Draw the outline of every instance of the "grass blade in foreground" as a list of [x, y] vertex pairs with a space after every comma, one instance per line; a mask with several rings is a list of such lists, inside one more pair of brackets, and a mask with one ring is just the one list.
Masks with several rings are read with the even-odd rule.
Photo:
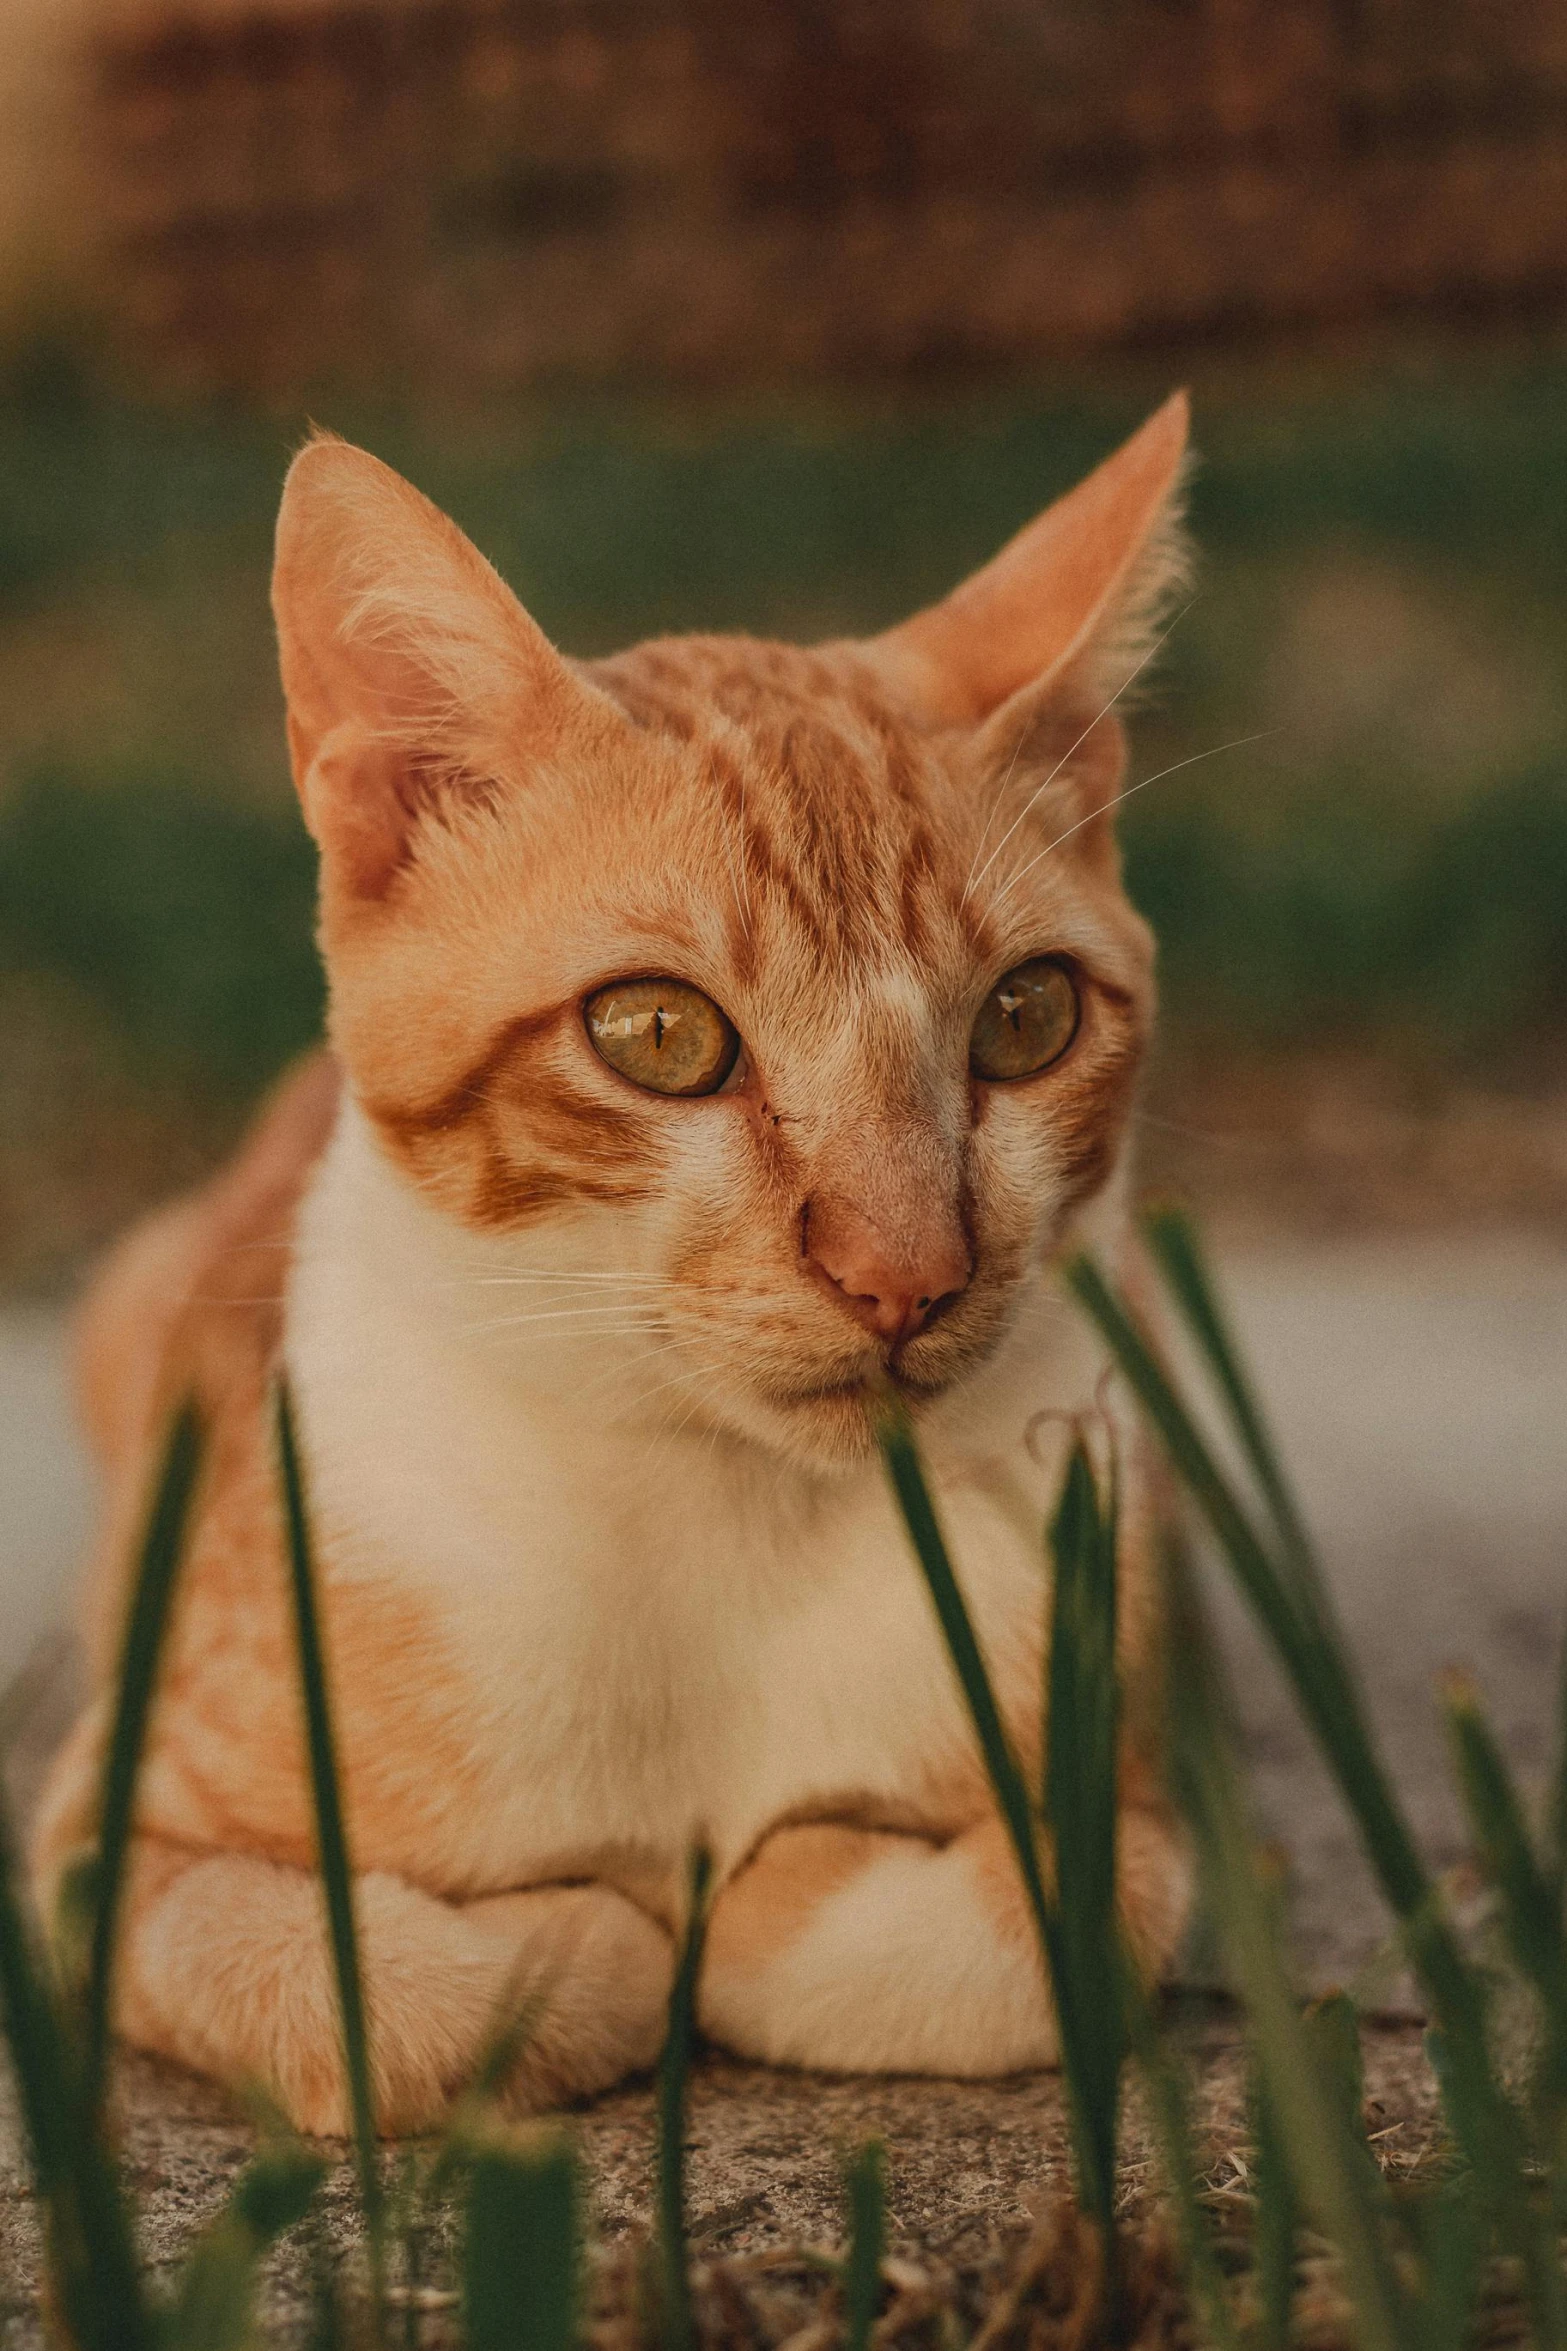
[[1273, 1559], [1234, 1494], [1134, 1313], [1086, 1256], [1068, 1268], [1067, 1281], [1105, 1339], [1214, 1534], [1234, 1575], [1279, 1654], [1304, 1712], [1350, 1811], [1386, 1897], [1400, 1924], [1408, 1957], [1426, 1991], [1446, 2049], [1441, 2084], [1447, 2118], [1494, 2220], [1524, 2265], [1534, 2326], [1543, 2346], [1567, 2344], [1561, 2268], [1549, 2228], [1529, 2195], [1524, 2122], [1492, 2068], [1486, 1991], [1464, 1956], [1379, 1758], [1342, 1643], [1312, 1583]]
[[[1104, 1924], [1105, 1890], [1114, 1913], [1114, 1696], [1091, 1698], [1070, 1657], [1060, 1660], [1067, 1721], [1060, 1736], [1056, 1790], [1068, 1831], [1058, 1860], [1081, 1878], [1052, 1899], [1044, 1883], [1034, 1808], [1008, 1737], [920, 1463], [910, 1421], [900, 1399], [889, 1393], [878, 1414], [877, 1433], [890, 1482], [928, 1588], [971, 1717], [997, 1806], [1012, 1843], [1035, 1925], [1043, 1974], [1054, 1998], [1075, 2152], [1079, 2203], [1101, 2228], [1108, 2290], [1113, 2290], [1114, 2155], [1124, 2026], [1119, 2011], [1117, 1937]], [[1068, 1551], [1067, 1608], [1075, 1613], [1086, 1590], [1104, 1612], [1102, 1557], [1105, 1531], [1091, 1469], [1078, 1447], [1055, 1531]], [[1101, 1759], [1105, 1722], [1113, 1726], [1109, 1784], [1091, 1784], [1064, 1755], [1066, 1738], [1095, 1720]], [[1080, 1900], [1110, 1936], [1083, 1965], [1061, 1913]], [[1065, 1638], [1070, 1651], [1082, 1629], [1074, 1620]], [[1103, 1663], [1103, 1624], [1094, 1640]]]
[[325, 2173], [325, 2165], [297, 2142], [289, 2141], [262, 2151], [241, 2178], [228, 2203], [203, 2232], [186, 2264], [167, 2332], [170, 2351], [244, 2351], [255, 2341], [254, 2306], [260, 2261], [277, 2238], [303, 2218]]
[[906, 1409], [894, 1393], [882, 1400], [877, 1420], [877, 1434], [889, 1480], [930, 1593], [955, 1671], [969, 1709], [998, 1808], [1011, 1837], [1039, 1937], [1042, 1967], [1048, 1962], [1051, 1927], [1032, 1808], [1024, 1779], [1010, 1744], [923, 1473]]
[[119, 1663], [114, 1718], [106, 1756], [99, 1819], [99, 1845], [92, 1890], [90, 1958], [86, 2000], [83, 2071], [89, 2118], [101, 2105], [108, 2055], [115, 1947], [137, 1778], [202, 1447], [202, 1434], [194, 1408], [187, 1401], [178, 1412], [169, 1435], [156, 1494], [143, 1539]]
[[1535, 2127], [1536, 2159], [1545, 2176], [1558, 2228], [1567, 2217], [1567, 1935], [1553, 1875], [1538, 1857], [1511, 1774], [1482, 1711], [1474, 1683], [1465, 1675], [1449, 1675], [1442, 1695], [1460, 1786], [1478, 1851], [1499, 1900], [1502, 1929], [1517, 1966], [1538, 1993], [1542, 2020], [1528, 2103]]
[[351, 2113], [377, 2302], [383, 2285], [383, 2204], [376, 2143], [368, 2035], [352, 1895], [352, 1878], [343, 1816], [316, 1594], [316, 1585], [302, 1470], [287, 1383], [279, 1381], [276, 1393], [276, 1420], [294, 1601], [301, 1682], [316, 1819], [318, 1847], [338, 1989]]
[[1567, 1945], [1559, 1904], [1536, 1856], [1511, 1776], [1480, 1706], [1478, 1691], [1469, 1676], [1454, 1673], [1444, 1679], [1442, 1701], [1466, 1809], [1485, 1869], [1501, 1897], [1504, 1930], [1518, 1965], [1534, 1983], [1546, 2005], [1547, 2017], [1558, 2033], [1567, 2031]]
[[1236, 1429], [1293, 1564], [1321, 1605], [1326, 1603], [1314, 1549], [1262, 1411], [1247, 1381], [1192, 1221], [1183, 1210], [1171, 1206], [1149, 1210], [1142, 1223], [1150, 1247], [1227, 1404]]
[[9, 1822], [0, 1799], [0, 2002], [46, 2228], [47, 2255], [63, 2333], [77, 2351], [153, 2351], [154, 2335], [138, 2272], [131, 2232], [110, 2159], [88, 2108], [78, 2056], [55, 2003], [23, 1903]]
[[1253, 2026], [1258, 2067], [1296, 2179], [1323, 2229], [1338, 2244], [1367, 2351], [1412, 2351], [1405, 2304], [1365, 2188], [1365, 2175], [1337, 2090], [1324, 2079], [1278, 1953], [1273, 1904], [1255, 1864], [1243, 1800], [1223, 1724], [1222, 1705], [1205, 1630], [1189, 1590], [1180, 1596], [1179, 1652], [1184, 1665], [1176, 1689], [1176, 1764], [1184, 1811], [1196, 1834], [1213, 1907]]
[[1557, 1723], [1557, 1752], [1552, 1785], [1548, 1826], [1551, 1876], [1558, 1907], [1567, 1904], [1567, 1637], [1564, 1636], [1558, 1672]]
[[1050, 1538], [1054, 1570], [1045, 1747], [1045, 1817], [1056, 1861], [1050, 1957], [1064, 2065], [1075, 2088], [1073, 2104], [1083, 2202], [1100, 2226], [1108, 2259], [1113, 2257], [1115, 2180], [1121, 2083], [1127, 2050], [1121, 1988], [1116, 1979], [1119, 1944], [1116, 1880], [1118, 1793], [1118, 1686], [1116, 1662], [1118, 1510], [1113, 1486], [1105, 1506], [1082, 1440], [1072, 1448]]
[[867, 2351], [880, 2293], [880, 2273], [885, 2244], [885, 2151], [881, 2143], [873, 2139], [860, 2148], [847, 2169], [846, 2181], [850, 2218], [850, 2232], [844, 2271], [845, 2351]]
[[1216, 2254], [1197, 2185], [1199, 2177], [1184, 2078], [1162, 2040], [1153, 2007], [1134, 1969], [1123, 1967], [1123, 2007], [1129, 2039], [1145, 2084], [1152, 2128], [1160, 2150], [1186, 2268], [1188, 2288], [1207, 2324], [1207, 2340], [1219, 2351], [1234, 2351], [1238, 2337], [1225, 2279]]
[[533, 2139], [496, 2137], [472, 2155], [463, 2272], [463, 2304], [466, 2351], [570, 2351], [577, 2338], [581, 2255], [581, 2201], [576, 2154], [566, 2135], [555, 2130]]
[[1563, 2341], [1552, 2317], [1561, 2297], [1557, 2266], [1530, 2206], [1524, 2177], [1519, 2118], [1491, 2070], [1485, 1992], [1463, 1956], [1372, 1741], [1352, 1674], [1333, 1628], [1314, 1607], [1311, 1591], [1280, 1570], [1237, 1500], [1133, 1313], [1088, 1258], [1069, 1267], [1067, 1281], [1100, 1330], [1209, 1524], [1232, 1571], [1281, 1657], [1307, 1719], [1356, 1823], [1387, 1900], [1401, 1923], [1409, 1956], [1428, 1993], [1449, 2050], [1444, 2089], [1450, 2123], [1496, 2214], [1529, 2271], [1536, 2324], [1550, 2343]]
[[1300, 2216], [1294, 2178], [1286, 2156], [1284, 2136], [1266, 2083], [1254, 2058], [1250, 2099], [1254, 2206], [1253, 2231], [1253, 2277], [1263, 2351], [1289, 2351], [1294, 2295], [1294, 2277]]
[[705, 1939], [711, 1864], [706, 1848], [698, 1847], [691, 1856], [686, 1929], [670, 1994], [667, 2031], [658, 2074], [658, 2210], [661, 2307], [666, 2351], [693, 2351], [695, 2336], [688, 2263], [685, 2170], [687, 2092], [695, 2035], [695, 2000]]

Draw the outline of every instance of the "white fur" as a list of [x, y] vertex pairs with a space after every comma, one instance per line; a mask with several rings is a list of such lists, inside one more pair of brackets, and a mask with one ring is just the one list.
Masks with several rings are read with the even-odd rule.
[[974, 1853], [961, 1841], [941, 1848], [901, 1836], [857, 1875], [822, 1901], [800, 1933], [760, 1967], [726, 1971], [705, 1983], [701, 2022], [717, 2039], [763, 2061], [847, 2070], [992, 2075], [1053, 2062], [1059, 2053], [1054, 2021], [1045, 1999], [1040, 1953], [1021, 1913], [1011, 1934], [1001, 1926], [994, 1897], [980, 1885]]
[[[615, 1282], [570, 1290], [571, 1273], [612, 1271], [617, 1220], [582, 1216], [511, 1242], [467, 1233], [420, 1201], [350, 1103], [306, 1202], [288, 1302], [286, 1345], [331, 1577], [390, 1576], [430, 1595], [487, 1724], [481, 1750], [495, 1759], [493, 1785], [447, 1858], [454, 1891], [484, 1891], [582, 1871], [599, 1852], [625, 1847], [677, 1872], [695, 1835], [709, 1838], [720, 1871], [734, 1868], [775, 1820], [852, 1793], [907, 1804], [970, 1752], [971, 1735], [922, 1582], [875, 1460], [823, 1472], [799, 1468], [698, 1416], [681, 1427], [688, 1392], [668, 1390], [670, 1340], [608, 1319], [542, 1320], [511, 1335], [492, 1326], [509, 1301], [602, 1305], [622, 1298]], [[1103, 1357], [1042, 1275], [994, 1360], [931, 1411], [922, 1429], [949, 1535], [985, 1648], [997, 1661], [1038, 1654], [1046, 1588], [1040, 1529], [1057, 1479], [1064, 1430], [1047, 1424], [1032, 1456], [1024, 1439], [1037, 1414], [1090, 1404]]]

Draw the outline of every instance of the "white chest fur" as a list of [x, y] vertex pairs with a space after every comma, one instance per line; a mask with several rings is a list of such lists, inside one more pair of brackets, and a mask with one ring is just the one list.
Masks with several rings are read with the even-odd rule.
[[[456, 1832], [467, 1849], [449, 1862], [471, 1882], [522, 1884], [574, 1856], [630, 1847], [673, 1865], [699, 1831], [728, 1866], [779, 1816], [850, 1799], [914, 1808], [964, 1754], [969, 1734], [926, 1595], [877, 1465], [813, 1475], [683, 1414], [656, 1337], [616, 1325], [614, 1268], [583, 1262], [586, 1247], [612, 1245], [612, 1219], [596, 1237], [535, 1230], [520, 1247], [468, 1235], [424, 1205], [386, 1163], [350, 1105], [306, 1203], [288, 1303], [286, 1352], [298, 1399], [329, 1578], [393, 1578], [432, 1602], [473, 1702], [473, 1733], [491, 1800]], [[953, 1548], [987, 1651], [1011, 1675], [1036, 1673], [1046, 1590], [1041, 1534], [1065, 1434], [1056, 1426], [1036, 1463], [1023, 1440], [1036, 1415], [1087, 1404], [1101, 1362], [1084, 1329], [1043, 1293], [985, 1372], [933, 1415], [925, 1438]]]

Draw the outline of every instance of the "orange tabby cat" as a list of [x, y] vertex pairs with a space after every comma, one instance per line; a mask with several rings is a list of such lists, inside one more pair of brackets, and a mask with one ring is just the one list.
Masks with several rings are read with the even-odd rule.
[[[299, 455], [282, 500], [274, 590], [295, 779], [320, 856], [331, 1048], [286, 1082], [229, 1170], [130, 1237], [91, 1294], [82, 1331], [85, 1405], [110, 1478], [92, 1624], [96, 1695], [54, 1768], [36, 1838], [42, 1893], [90, 1837], [127, 1566], [171, 1401], [194, 1391], [212, 1437], [139, 1807], [116, 2015], [129, 2039], [232, 2081], [260, 2077], [307, 2129], [344, 2128], [340, 2048], [314, 1861], [267, 1395], [280, 1363], [295, 1389], [317, 1532], [383, 2128], [427, 2126], [465, 2077], [502, 2001], [531, 1980], [549, 1994], [512, 2089], [522, 2105], [593, 2091], [651, 2060], [659, 2043], [688, 1848], [709, 1839], [718, 1889], [699, 2000], [705, 2031], [735, 2052], [822, 2067], [986, 2074], [1053, 2059], [1055, 2032], [1019, 1885], [951, 1672], [867, 1434], [867, 1390], [890, 1373], [914, 1409], [975, 1618], [1020, 1749], [1037, 1757], [1043, 1606], [1041, 1536], [1073, 1412], [1093, 1404], [1103, 1355], [1049, 1282], [1067, 1247], [1124, 1252], [1125, 1130], [1153, 1004], [1151, 939], [1122, 892], [1111, 820], [1125, 753], [1114, 710], [1175, 576], [1186, 406], [1179, 398], [947, 600], [879, 638], [802, 649], [732, 637], [661, 640], [599, 663], [562, 658], [456, 527], [373, 457], [324, 437]], [[1147, 1571], [1149, 1499], [1127, 1441], [1123, 1908], [1149, 1968], [1167, 1962], [1187, 1900], [1181, 1849], [1148, 1759], [1157, 1646]]]

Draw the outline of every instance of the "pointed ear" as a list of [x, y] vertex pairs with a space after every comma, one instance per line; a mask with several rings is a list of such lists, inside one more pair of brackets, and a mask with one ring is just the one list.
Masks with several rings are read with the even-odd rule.
[[401, 477], [364, 451], [322, 435], [300, 452], [287, 476], [277, 529], [273, 592], [293, 770], [307, 824], [322, 850], [325, 880], [362, 899], [384, 898], [411, 855], [420, 823], [491, 795], [531, 748], [543, 751], [591, 698], [499, 577], [455, 525]]
[[1089, 477], [1023, 529], [998, 555], [943, 600], [864, 647], [897, 697], [936, 726], [977, 725], [1025, 687], [1073, 669], [1087, 692], [1104, 700], [1121, 688], [1152, 641], [1161, 612], [1185, 573], [1179, 514], [1190, 417], [1185, 393], [1177, 393]]

